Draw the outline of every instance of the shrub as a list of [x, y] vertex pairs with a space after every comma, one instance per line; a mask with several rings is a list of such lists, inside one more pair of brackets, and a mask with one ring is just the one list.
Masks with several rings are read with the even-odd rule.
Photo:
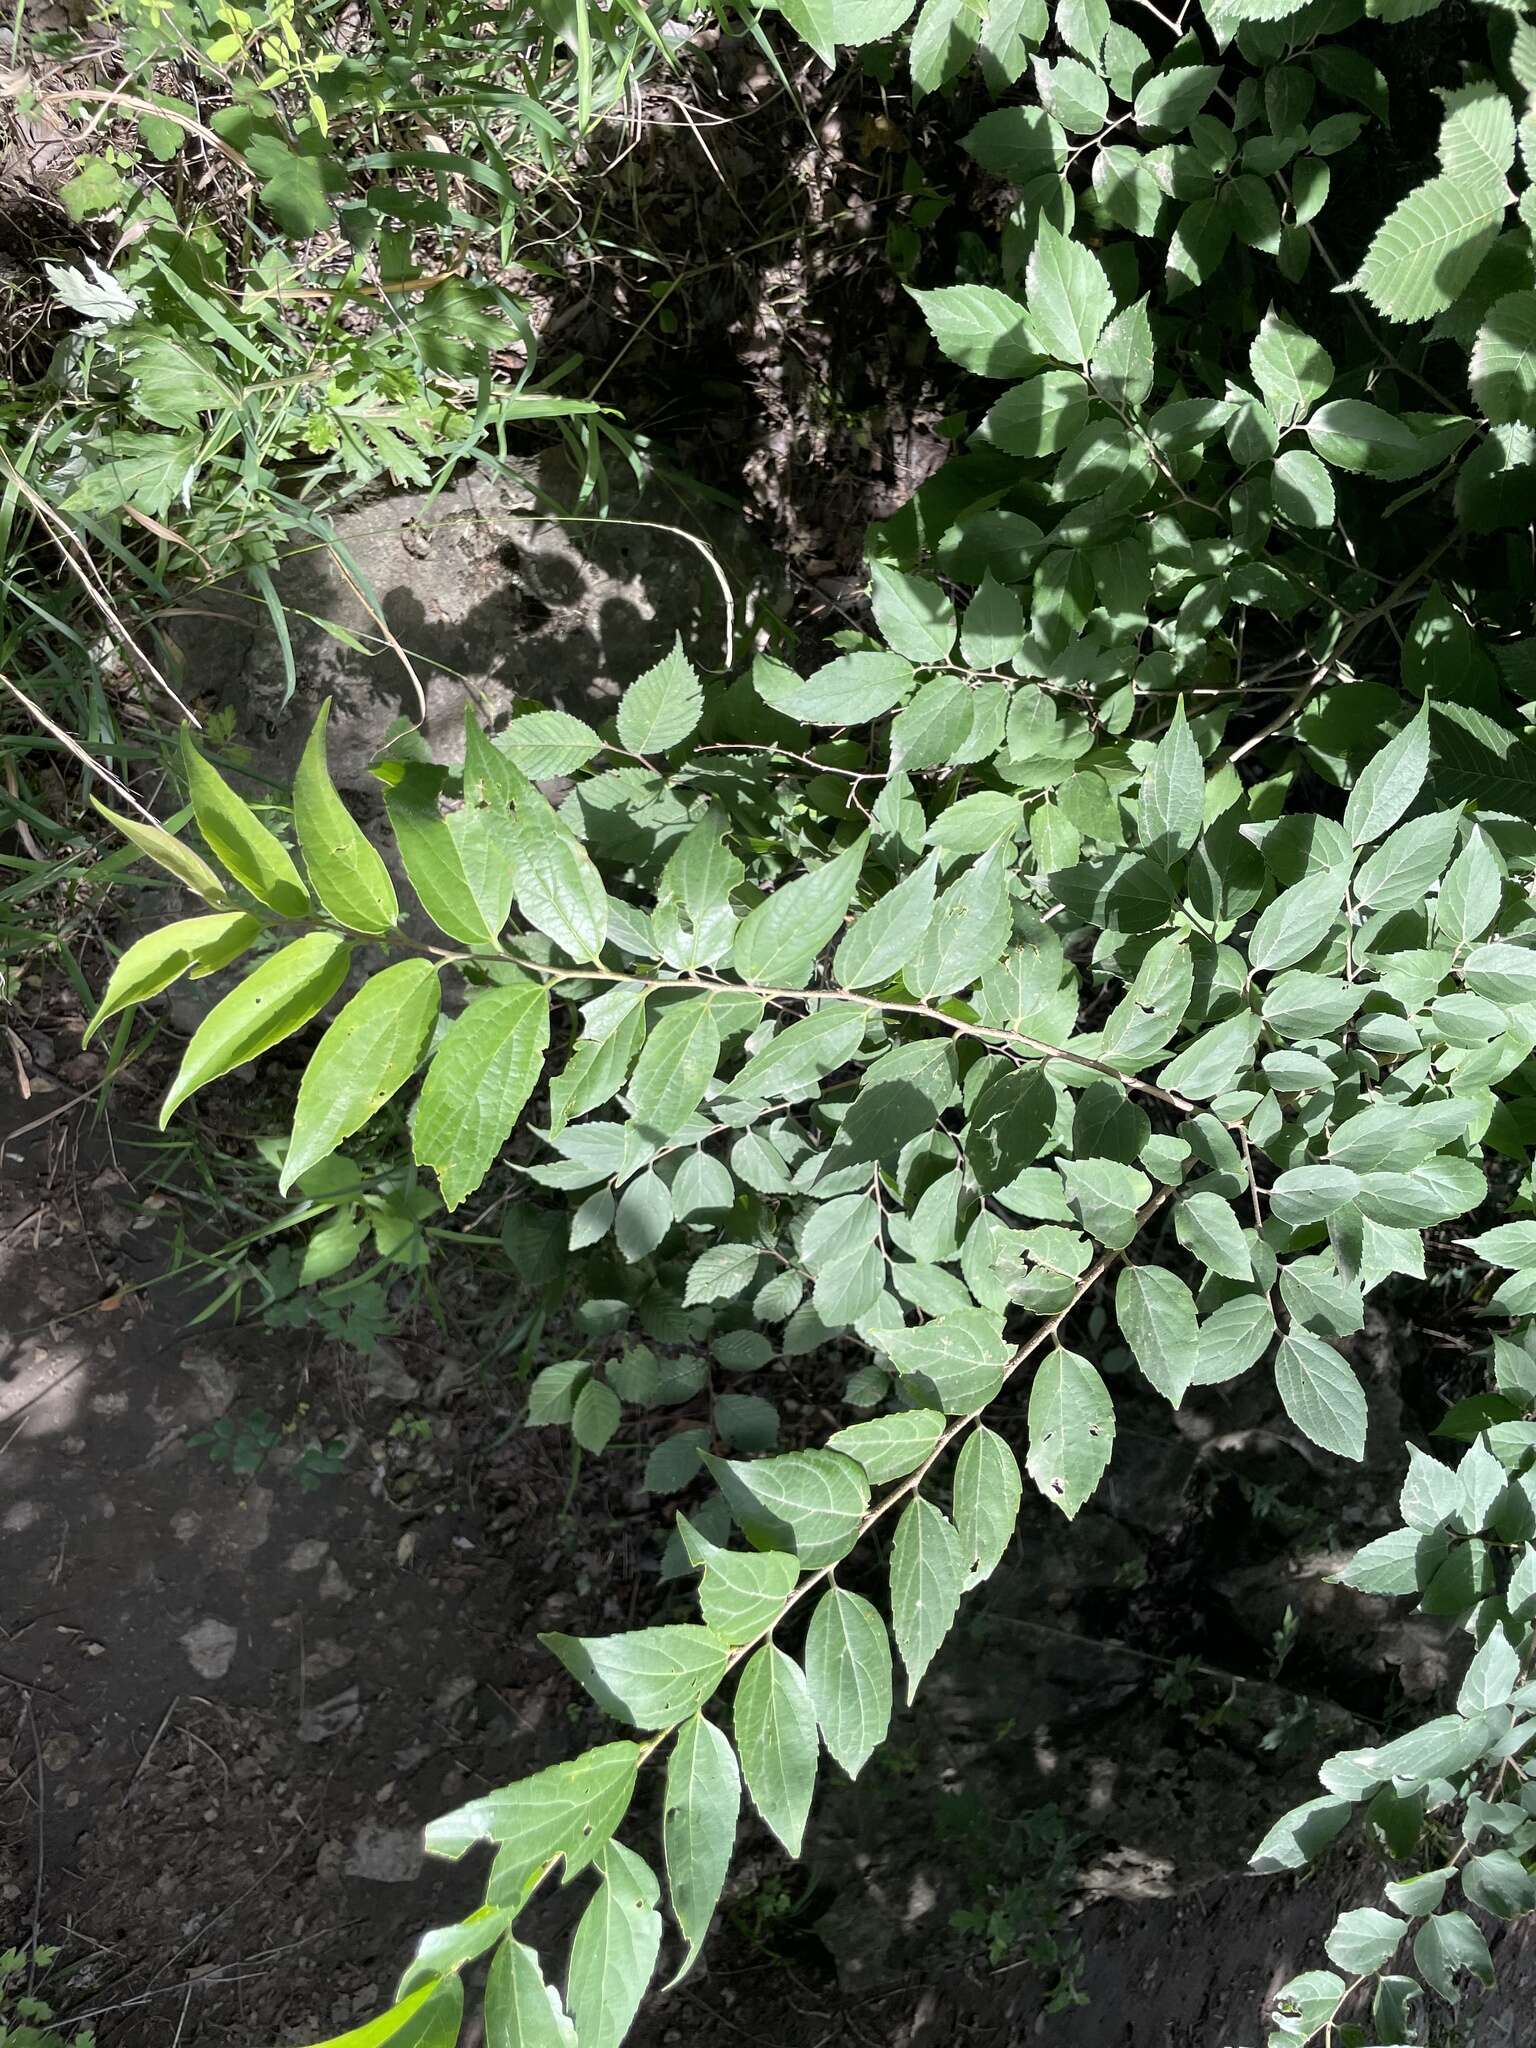
[[[666, 1884], [686, 1970], [710, 1928], [746, 1794], [791, 1854], [800, 1849], [821, 1753], [856, 1775], [886, 1733], [897, 1674], [916, 1692], [968, 1592], [1002, 1561], [1025, 1484], [1073, 1518], [1115, 1454], [1115, 1405], [1095, 1357], [1110, 1315], [1140, 1375], [1173, 1406], [1254, 1370], [1272, 1375], [1276, 1420], [1334, 1459], [1362, 1457], [1369, 1411], [1347, 1349], [1375, 1289], [1424, 1278], [1426, 1234], [1486, 1266], [1492, 1385], [1448, 1417], [1454, 1464], [1408, 1447], [1401, 1527], [1364, 1548], [1341, 1578], [1459, 1625], [1472, 1654], [1452, 1711], [1390, 1742], [1327, 1759], [1319, 1796], [1278, 1821], [1254, 1856], [1258, 1871], [1298, 1870], [1351, 1826], [1390, 1860], [1383, 1900], [1342, 1914], [1315, 1969], [1273, 2001], [1270, 2041], [1406, 2041], [1418, 2001], [1493, 1975], [1482, 1921], [1532, 1909], [1536, 1806], [1521, 1760], [1536, 1726], [1536, 1223], [1529, 1218], [1536, 957], [1529, 709], [1535, 301], [1526, 191], [1511, 189], [1536, 57], [1524, 18], [1494, 12], [1488, 51], [1444, 97], [1437, 167], [1417, 180], [1381, 140], [1419, 6], [1241, 0], [1186, 30], [1143, 3], [1134, 29], [1091, 0], [987, 9], [926, 0], [907, 45], [913, 98], [945, 89], [973, 57], [1002, 102], [966, 130], [969, 156], [1011, 190], [986, 272], [915, 292], [955, 382], [959, 452], [870, 538], [870, 618], [807, 676], [764, 654], [739, 678], [703, 681], [675, 647], [598, 727], [545, 707], [488, 734], [469, 717], [461, 766], [399, 733], [376, 764], [407, 913], [384, 859], [328, 781], [321, 714], [285, 814], [258, 815], [188, 741], [184, 777], [209, 864], [189, 844], [119, 821], [205, 908], [129, 948], [109, 983], [98, 1023], [192, 973], [240, 972], [189, 1043], [163, 1111], [305, 1028], [357, 979], [307, 1060], [281, 1175], [302, 1189], [391, 1098], [411, 1091], [411, 1157], [455, 1210], [484, 1182], [536, 1091], [545, 1151], [526, 1178], [560, 1199], [593, 1334], [639, 1325], [649, 1344], [544, 1368], [529, 1413], [601, 1453], [630, 1407], [677, 1406], [701, 1393], [706, 1352], [732, 1377], [702, 1423], [668, 1434], [645, 1475], [654, 1493], [713, 1483], [678, 1519], [678, 1570], [697, 1572], [698, 1619], [546, 1644], [625, 1734], [435, 1822], [436, 1854], [495, 1845], [482, 1910], [426, 1937], [388, 2016], [349, 2042], [454, 2040], [466, 1965], [489, 1954], [489, 2038], [607, 2048], [621, 2039], [658, 1964], [661, 1884], [625, 1826], [640, 1769], [661, 1766]], [[856, 1343], [846, 1421], [821, 1444], [778, 1450], [775, 1407], [744, 1375]], [[555, 1868], [595, 1878], [558, 1997], [514, 1923]], [[909, 9], [792, 3], [788, 18], [824, 54], [896, 32]], [[984, 1418], [1004, 1386], [1029, 1385], [1023, 1458]], [[838, 1582], [861, 1543], [888, 1559], [883, 1608]], [[1318, 222], [1333, 208], [1359, 258], [1347, 283]], [[1405, 195], [1378, 226], [1357, 198], [1390, 174]], [[1356, 190], [1330, 203], [1338, 161]]]

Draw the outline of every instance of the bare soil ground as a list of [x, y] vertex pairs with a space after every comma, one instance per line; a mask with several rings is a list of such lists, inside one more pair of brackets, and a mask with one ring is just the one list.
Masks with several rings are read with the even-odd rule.
[[[666, 1607], [655, 1577], [664, 1511], [635, 1489], [636, 1464], [620, 1455], [585, 1467], [574, 1501], [558, 1436], [522, 1429], [516, 1375], [444, 1351], [428, 1330], [364, 1361], [308, 1333], [189, 1326], [195, 1299], [141, 1284], [163, 1267], [172, 1215], [134, 1154], [131, 1083], [112, 1138], [75, 1096], [90, 1079], [65, 1018], [21, 1041], [34, 1093], [6, 1105], [0, 1202], [0, 1543], [0, 1943], [37, 1934], [63, 1948], [48, 1984], [58, 2010], [94, 2025], [101, 2048], [296, 2043], [346, 2029], [385, 2001], [418, 1933], [473, 1906], [475, 1870], [423, 1862], [418, 1831], [436, 1811], [568, 1753], [598, 1726], [534, 1637], [539, 1628], [620, 1627]], [[1132, 1398], [1108, 1494], [1067, 1533], [1043, 1504], [1027, 1507], [1011, 1561], [978, 1600], [889, 1747], [858, 1785], [827, 1788], [798, 1869], [748, 1820], [725, 1909], [702, 1971], [646, 2014], [637, 2041], [910, 2048], [1045, 2040], [1060, 2048], [1236, 2048], [1258, 2042], [1262, 1998], [1309, 1956], [1337, 1903], [1371, 1895], [1347, 1857], [1305, 1888], [1243, 1877], [1241, 1861], [1272, 1813], [1306, 1792], [1307, 1758], [1360, 1737], [1390, 1702], [1392, 1670], [1415, 1692], [1445, 1681], [1457, 1646], [1336, 1605], [1321, 1568], [1380, 1519], [1390, 1477], [1371, 1471], [1336, 1497], [1316, 1483], [1300, 1525], [1253, 1511], [1254, 1488], [1296, 1492], [1295, 1454], [1237, 1401], [1173, 1420]], [[1500, 1959], [1501, 1991], [1466, 2040], [1513, 2043], [1536, 1973], [1528, 1938], [1511, 1936]], [[259, 1413], [277, 1434], [259, 1469], [242, 1478], [211, 1460], [205, 1433]], [[1299, 1649], [1271, 1683], [1267, 1637], [1288, 1601], [1303, 1615]], [[1382, 1416], [1399, 1400], [1391, 1345], [1380, 1332], [1367, 1362]], [[304, 1446], [344, 1436], [340, 1470], [305, 1487]], [[560, 1893], [536, 1915], [536, 1936], [561, 1941], [580, 1901]]]

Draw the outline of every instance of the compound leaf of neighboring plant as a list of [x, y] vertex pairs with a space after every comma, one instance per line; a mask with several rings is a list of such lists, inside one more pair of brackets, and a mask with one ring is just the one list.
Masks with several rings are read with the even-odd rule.
[[687, 738], [699, 721], [704, 701], [699, 679], [684, 653], [680, 635], [664, 658], [625, 689], [616, 715], [620, 743], [629, 752], [644, 755], [665, 752]]
[[286, 917], [304, 917], [311, 909], [309, 894], [289, 853], [250, 806], [201, 755], [192, 742], [188, 727], [181, 731], [181, 753], [196, 821], [205, 842], [234, 878], [268, 907]]
[[284, 1194], [296, 1179], [372, 1119], [415, 1070], [436, 1023], [441, 987], [435, 963], [415, 958], [394, 965], [371, 977], [333, 1020], [311, 1058], [301, 1082], [292, 1134], [278, 1184]]
[[350, 944], [339, 934], [322, 932], [305, 935], [261, 963], [204, 1018], [190, 1042], [160, 1112], [160, 1128], [164, 1128], [175, 1109], [197, 1089], [258, 1057], [303, 1027], [324, 1007], [346, 978]]
[[341, 924], [351, 930], [376, 935], [391, 929], [399, 915], [398, 899], [384, 862], [338, 796], [327, 767], [325, 736], [330, 706], [329, 698], [321, 706], [304, 749], [294, 783], [293, 802], [295, 826], [310, 883], [324, 908]]
[[551, 1032], [548, 988], [539, 983], [518, 983], [478, 993], [442, 1035], [423, 1084], [412, 1127], [413, 1157], [437, 1173], [447, 1208], [453, 1210], [480, 1186], [505, 1144], [538, 1079]]

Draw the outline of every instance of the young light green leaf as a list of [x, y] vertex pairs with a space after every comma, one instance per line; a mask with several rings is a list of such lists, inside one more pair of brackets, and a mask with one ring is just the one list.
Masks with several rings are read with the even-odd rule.
[[664, 752], [681, 743], [695, 728], [702, 713], [703, 695], [699, 679], [685, 654], [680, 634], [664, 659], [625, 688], [616, 716], [620, 743], [630, 752], [645, 755]]
[[690, 1971], [709, 1930], [729, 1866], [738, 1824], [742, 1781], [728, 1738], [698, 1713], [679, 1728], [668, 1759], [664, 1805], [664, 1849], [671, 1908], [688, 1947], [671, 1985]]
[[955, 285], [927, 291], [912, 291], [939, 349], [950, 360], [979, 375], [1000, 379], [1023, 377], [1041, 366], [1040, 350], [1027, 325], [1023, 305], [995, 287], [980, 285]]
[[440, 998], [439, 972], [431, 960], [411, 959], [386, 968], [366, 981], [329, 1026], [307, 1067], [299, 1091], [292, 1133], [279, 1181], [279, 1191], [285, 1194], [297, 1179], [367, 1123], [413, 1074], [436, 1024]]
[[295, 826], [311, 887], [325, 909], [347, 930], [380, 935], [394, 925], [400, 912], [394, 888], [382, 859], [344, 805], [331, 780], [326, 760], [325, 735], [330, 707], [328, 698], [319, 709], [295, 776], [293, 800]]
[[961, 1449], [954, 1473], [952, 1511], [966, 1572], [963, 1588], [966, 1592], [992, 1575], [1012, 1540], [1022, 1496], [1022, 1482], [1015, 1456], [1005, 1439], [980, 1424], [972, 1429]]
[[468, 806], [445, 817], [437, 801], [438, 774], [419, 763], [407, 763], [400, 780], [386, 791], [386, 810], [406, 874], [427, 913], [445, 934], [482, 951], [494, 947], [509, 912], [513, 888], [514, 825], [505, 808]]
[[1115, 1422], [1113, 1403], [1100, 1375], [1085, 1358], [1057, 1347], [1044, 1359], [1031, 1387], [1028, 1415], [1029, 1450], [1025, 1467], [1034, 1483], [1071, 1520], [1091, 1496], [1108, 1464], [1113, 1449]]
[[309, 894], [290, 855], [252, 809], [194, 747], [188, 728], [182, 727], [181, 755], [198, 828], [210, 849], [234, 877], [262, 903], [285, 917], [304, 917], [311, 909]]
[[153, 997], [193, 968], [201, 976], [234, 962], [259, 937], [263, 927], [257, 917], [236, 911], [179, 920], [150, 933], [127, 948], [117, 962], [100, 1001], [83, 1034], [82, 1046], [87, 1045], [101, 1025], [125, 1009]]
[[339, 934], [319, 932], [298, 939], [257, 966], [250, 975], [215, 1006], [196, 1030], [161, 1108], [159, 1123], [163, 1130], [175, 1109], [199, 1088], [254, 1059], [303, 1027], [323, 1008], [344, 982], [351, 948]]
[[794, 1098], [813, 1092], [823, 1077], [844, 1065], [858, 1049], [866, 1032], [869, 1014], [861, 1005], [834, 1002], [781, 1030], [733, 1076], [728, 1086], [732, 1095], [769, 1099]]
[[864, 833], [849, 846], [818, 867], [782, 885], [743, 919], [736, 933], [732, 954], [734, 969], [743, 981], [757, 986], [804, 987], [820, 952], [840, 929], [857, 884], [869, 838]]
[[900, 1518], [893, 1543], [890, 1570], [892, 1626], [908, 1676], [907, 1698], [910, 1703], [930, 1663], [952, 1626], [965, 1583], [967, 1562], [953, 1524], [941, 1511], [919, 1495], [914, 1495]]
[[759, 657], [752, 670], [754, 690], [773, 708], [799, 723], [845, 726], [865, 725], [889, 712], [909, 694], [916, 679], [911, 664], [900, 655], [882, 651], [850, 653], [837, 657], [805, 679], [769, 657]]
[[761, 1647], [747, 1664], [737, 1689], [733, 1712], [733, 1728], [743, 1776], [760, 1815], [791, 1856], [799, 1856], [814, 1789], [818, 1755], [817, 1716], [800, 1666], [771, 1642]]
[[549, 994], [544, 985], [530, 982], [494, 988], [477, 994], [442, 1036], [426, 1075], [412, 1125], [413, 1157], [437, 1173], [447, 1208], [452, 1211], [480, 1186], [505, 1144], [538, 1079], [550, 1034]]
[[228, 894], [220, 877], [199, 855], [154, 823], [123, 817], [92, 797], [92, 807], [141, 853], [149, 857], [186, 888], [212, 905], [222, 908], [228, 903]]
[[566, 2002], [581, 2048], [620, 2048], [654, 1971], [662, 1934], [657, 1880], [642, 1859], [612, 1838], [602, 1847], [597, 1860], [603, 1878], [578, 1924], [571, 1946]]
[[1427, 703], [1404, 729], [1372, 758], [1360, 775], [1345, 805], [1344, 828], [1356, 848], [1382, 836], [1403, 816], [1423, 785], [1430, 758], [1429, 716]]
[[1287, 1413], [1304, 1435], [1324, 1449], [1357, 1461], [1364, 1456], [1367, 1416], [1364, 1392], [1349, 1365], [1332, 1346], [1298, 1328], [1281, 1340], [1275, 1367], [1277, 1389]]

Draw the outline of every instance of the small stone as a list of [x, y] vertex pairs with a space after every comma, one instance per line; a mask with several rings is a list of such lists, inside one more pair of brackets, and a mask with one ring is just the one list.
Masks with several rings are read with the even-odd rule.
[[48, 1770], [57, 1772], [66, 1769], [79, 1755], [81, 1745], [78, 1737], [67, 1733], [59, 1733], [50, 1737], [43, 1747], [42, 1754], [44, 1763]]
[[238, 1640], [238, 1631], [228, 1623], [211, 1616], [201, 1619], [179, 1639], [195, 1671], [204, 1679], [217, 1680], [226, 1674], [233, 1659]]
[[344, 1668], [353, 1661], [354, 1651], [333, 1639], [323, 1639], [310, 1650], [303, 1660], [303, 1674], [307, 1680], [321, 1677]]
[[420, 1383], [404, 1369], [397, 1358], [387, 1350], [381, 1350], [369, 1365], [365, 1383], [368, 1396], [373, 1399], [400, 1402], [408, 1402], [416, 1399], [420, 1392]]
[[187, 1347], [179, 1362], [180, 1369], [194, 1379], [202, 1396], [202, 1405], [209, 1420], [224, 1415], [235, 1398], [238, 1382], [232, 1369], [205, 1345], [194, 1344]]
[[321, 1600], [345, 1602], [353, 1598], [353, 1590], [341, 1572], [334, 1558], [327, 1561], [318, 1589]]
[[326, 1540], [315, 1538], [303, 1539], [293, 1546], [286, 1561], [287, 1570], [294, 1573], [303, 1573], [318, 1568], [328, 1556], [330, 1546]]
[[171, 1529], [178, 1542], [188, 1543], [196, 1537], [202, 1525], [202, 1519], [198, 1512], [190, 1508], [183, 1508], [178, 1510], [172, 1518]]
[[423, 1853], [420, 1835], [416, 1830], [365, 1822], [356, 1829], [351, 1852], [343, 1868], [344, 1875], [380, 1883], [405, 1883], [415, 1880], [421, 1868]]

